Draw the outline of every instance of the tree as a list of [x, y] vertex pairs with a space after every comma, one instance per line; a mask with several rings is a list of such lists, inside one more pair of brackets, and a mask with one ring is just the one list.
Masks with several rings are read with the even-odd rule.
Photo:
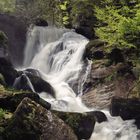
[[0, 0], [0, 12], [14, 12], [15, 8], [15, 0]]
[[99, 24], [97, 29], [96, 27], [96, 32], [97, 36], [106, 42], [108, 42], [108, 48], [105, 49], [110, 50], [110, 46], [116, 46], [120, 48], [134, 47], [138, 47], [140, 44], [139, 39], [140, 41], [140, 5], [138, 1], [136, 1], [132, 4], [131, 4], [127, 1], [124, 0], [124, 1], [114, 3], [113, 0], [106, 0], [106, 5], [104, 2], [104, 6], [98, 7], [100, 6], [95, 6], [95, 8], [96, 16], [99, 21]]

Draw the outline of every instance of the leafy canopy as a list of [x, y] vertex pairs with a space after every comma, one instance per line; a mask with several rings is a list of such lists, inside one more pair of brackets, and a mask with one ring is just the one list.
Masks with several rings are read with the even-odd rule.
[[[136, 2], [133, 5], [129, 3], [122, 2], [118, 4], [115, 5], [112, 0], [106, 0], [106, 5], [105, 3], [104, 7], [95, 6], [95, 8], [96, 16], [99, 21], [98, 27], [96, 29], [96, 35], [103, 40], [107, 42], [108, 42], [108, 47], [111, 46], [116, 46], [121, 48], [130, 47], [138, 47], [138, 45], [140, 45], [140, 4]], [[106, 48], [109, 49], [111, 48]]]

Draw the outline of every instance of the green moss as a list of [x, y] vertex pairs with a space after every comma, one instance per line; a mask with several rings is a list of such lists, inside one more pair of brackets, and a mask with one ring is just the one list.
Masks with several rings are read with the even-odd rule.
[[6, 112], [6, 111], [1, 108], [0, 109], [0, 121], [3, 117], [4, 119], [4, 116]]
[[55, 115], [62, 119], [65, 123], [71, 127], [71, 128], [76, 129], [78, 128], [79, 124], [80, 121], [84, 119], [83, 118], [87, 116], [86, 114], [77, 113], [63, 112], [56, 111], [52, 111]]
[[11, 94], [14, 95], [18, 94], [22, 94], [25, 93], [23, 94], [28, 93], [32, 93], [29, 91], [17, 90], [13, 88], [7, 87], [9, 88], [7, 88], [0, 84], [0, 94], [7, 95]]
[[4, 78], [2, 74], [0, 72], [0, 84], [5, 85], [6, 85], [6, 83]]

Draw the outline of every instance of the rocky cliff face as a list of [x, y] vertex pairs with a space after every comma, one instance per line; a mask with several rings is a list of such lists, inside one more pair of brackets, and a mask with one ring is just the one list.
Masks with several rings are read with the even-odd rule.
[[11, 60], [14, 65], [18, 65], [22, 64], [24, 48], [26, 40], [26, 27], [24, 23], [14, 16], [13, 16], [6, 14], [0, 14], [0, 30], [4, 32], [7, 35], [8, 39], [8, 53]]

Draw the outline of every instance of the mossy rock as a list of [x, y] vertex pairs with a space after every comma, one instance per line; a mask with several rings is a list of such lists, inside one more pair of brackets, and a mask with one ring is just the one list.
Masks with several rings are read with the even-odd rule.
[[25, 98], [20, 104], [17, 108], [9, 124], [4, 131], [2, 137], [6, 140], [10, 140], [8, 139], [15, 140], [24, 140], [26, 139], [31, 140], [55, 140], [77, 140], [77, 138], [75, 134], [74, 135], [73, 130], [60, 119], [57, 116], [41, 106], [35, 102], [29, 99], [30, 98]]
[[79, 140], [84, 139], [88, 139], [90, 138], [92, 133], [94, 129], [95, 122], [99, 122], [100, 123], [104, 121], [107, 121], [107, 119], [104, 113], [99, 111], [94, 111], [83, 113], [73, 113], [67, 112], [53, 111], [53, 113], [57, 115], [60, 118], [68, 125], [73, 129]]
[[27, 97], [35, 101], [40, 104], [47, 109], [50, 109], [51, 107], [51, 103], [50, 105], [47, 101], [46, 103], [43, 99], [41, 99], [37, 93], [35, 93], [27, 91], [24, 91], [20, 90], [22, 91], [7, 90], [3, 88], [0, 88], [1, 89], [0, 92], [0, 107], [4, 109], [9, 110], [12, 112], [14, 112], [15, 111], [17, 107], [24, 98]]
[[0, 110], [0, 136], [1, 134], [4, 130], [8, 123], [8, 122], [11, 118], [13, 114], [10, 112], [6, 110], [3, 110], [1, 107]]
[[0, 84], [4, 86], [6, 86], [6, 83], [3, 75], [0, 73]]

